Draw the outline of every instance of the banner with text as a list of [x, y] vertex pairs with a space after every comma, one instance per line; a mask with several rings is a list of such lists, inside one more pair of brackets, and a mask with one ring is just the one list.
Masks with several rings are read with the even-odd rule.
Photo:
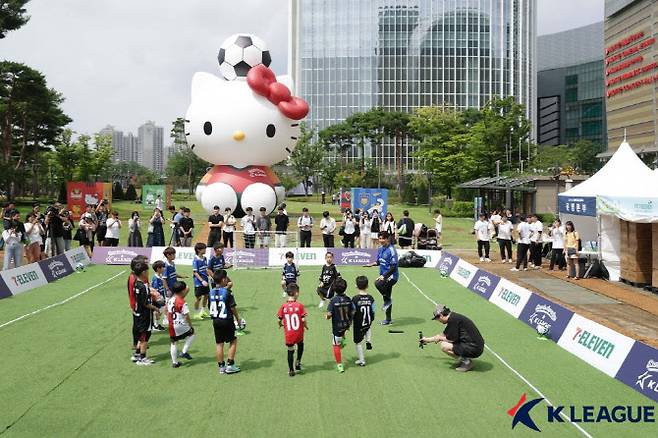
[[361, 266], [375, 262], [377, 255], [377, 250], [373, 249], [362, 249], [340, 248], [333, 249], [329, 249], [334, 255], [334, 265], [346, 265]]
[[439, 262], [436, 267], [444, 275], [448, 276], [451, 274], [460, 258], [447, 252], [443, 251], [442, 250]]
[[73, 272], [73, 268], [70, 264], [67, 257], [63, 254], [47, 259], [39, 261], [38, 263], [46, 279], [49, 283], [69, 275]]
[[88, 266], [91, 262], [91, 261], [84, 247], [78, 247], [65, 252], [65, 254], [71, 266], [74, 270], [78, 263], [80, 263], [85, 266]]
[[147, 257], [150, 261], [152, 254], [152, 248], [128, 247], [95, 247], [92, 257], [92, 261], [94, 264], [117, 265], [129, 265], [132, 259], [137, 256], [140, 255]]
[[231, 250], [233, 249], [224, 250], [225, 263], [233, 265], [234, 268], [252, 267], [267, 267], [269, 263], [269, 253], [267, 249], [239, 249]]
[[596, 205], [597, 207], [596, 197], [572, 197], [560, 195], [558, 196], [559, 204], [559, 212], [563, 214], [569, 214], [583, 216], [596, 216]]
[[489, 300], [494, 291], [498, 285], [501, 279], [497, 276], [481, 269], [478, 269], [472, 280], [468, 286], [469, 289], [484, 298]]
[[616, 376], [616, 378], [637, 391], [650, 398], [658, 402], [658, 350], [638, 341], [636, 341], [622, 365]]
[[24, 292], [36, 287], [46, 285], [48, 282], [40, 267], [37, 263], [31, 264], [8, 270], [4, 270], [0, 274], [13, 296]]
[[566, 327], [574, 314], [573, 312], [538, 295], [533, 293], [518, 318], [523, 322], [536, 329], [540, 325], [548, 329], [547, 336], [556, 343], [559, 340]]
[[464, 287], [468, 287], [471, 281], [474, 277], [478, 269], [473, 265], [469, 263], [462, 259], [459, 259], [456, 264], [455, 267], [450, 274], [450, 278], [456, 281]]
[[520, 315], [529, 299], [532, 294], [530, 291], [503, 278], [501, 279], [491, 296], [489, 300], [500, 308], [516, 318]]

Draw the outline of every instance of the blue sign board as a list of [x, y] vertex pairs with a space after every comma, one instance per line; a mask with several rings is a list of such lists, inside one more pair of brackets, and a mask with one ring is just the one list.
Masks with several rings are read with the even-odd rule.
[[371, 215], [375, 209], [383, 220], [387, 212], [388, 202], [388, 189], [356, 188], [351, 188], [351, 196], [352, 210], [360, 209], [362, 211], [368, 211]]
[[559, 202], [559, 212], [562, 214], [569, 214], [581, 216], [589, 216], [596, 217], [596, 197], [574, 197], [562, 196], [558, 196]]

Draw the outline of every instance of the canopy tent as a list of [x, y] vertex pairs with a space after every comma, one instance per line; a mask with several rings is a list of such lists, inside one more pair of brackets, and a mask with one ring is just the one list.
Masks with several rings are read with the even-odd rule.
[[587, 247], [589, 242], [596, 242], [600, 259], [604, 261], [610, 275], [610, 280], [619, 281], [621, 244], [620, 237], [620, 219], [635, 221], [642, 216], [634, 210], [647, 211], [646, 202], [638, 202], [642, 195], [652, 193], [656, 200], [648, 202], [648, 206], [656, 205], [656, 214], [649, 214], [641, 217], [653, 217], [658, 222], [658, 175], [648, 168], [636, 154], [625, 140], [606, 164], [594, 175], [574, 188], [559, 195], [560, 213], [564, 220], [571, 220], [579, 232], [584, 247]]

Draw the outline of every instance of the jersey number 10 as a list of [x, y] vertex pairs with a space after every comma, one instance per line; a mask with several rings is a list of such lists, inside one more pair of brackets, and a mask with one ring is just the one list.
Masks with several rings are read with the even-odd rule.
[[298, 315], [296, 314], [285, 314], [286, 326], [289, 331], [291, 330], [294, 331], [299, 330], [300, 326], [300, 319]]

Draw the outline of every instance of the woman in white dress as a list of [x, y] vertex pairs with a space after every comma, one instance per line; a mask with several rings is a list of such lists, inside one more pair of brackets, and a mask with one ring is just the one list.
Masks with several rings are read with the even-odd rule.
[[361, 216], [359, 225], [360, 227], [360, 248], [368, 249], [372, 247], [371, 244], [371, 228], [372, 220], [368, 215], [367, 211], [364, 211]]

